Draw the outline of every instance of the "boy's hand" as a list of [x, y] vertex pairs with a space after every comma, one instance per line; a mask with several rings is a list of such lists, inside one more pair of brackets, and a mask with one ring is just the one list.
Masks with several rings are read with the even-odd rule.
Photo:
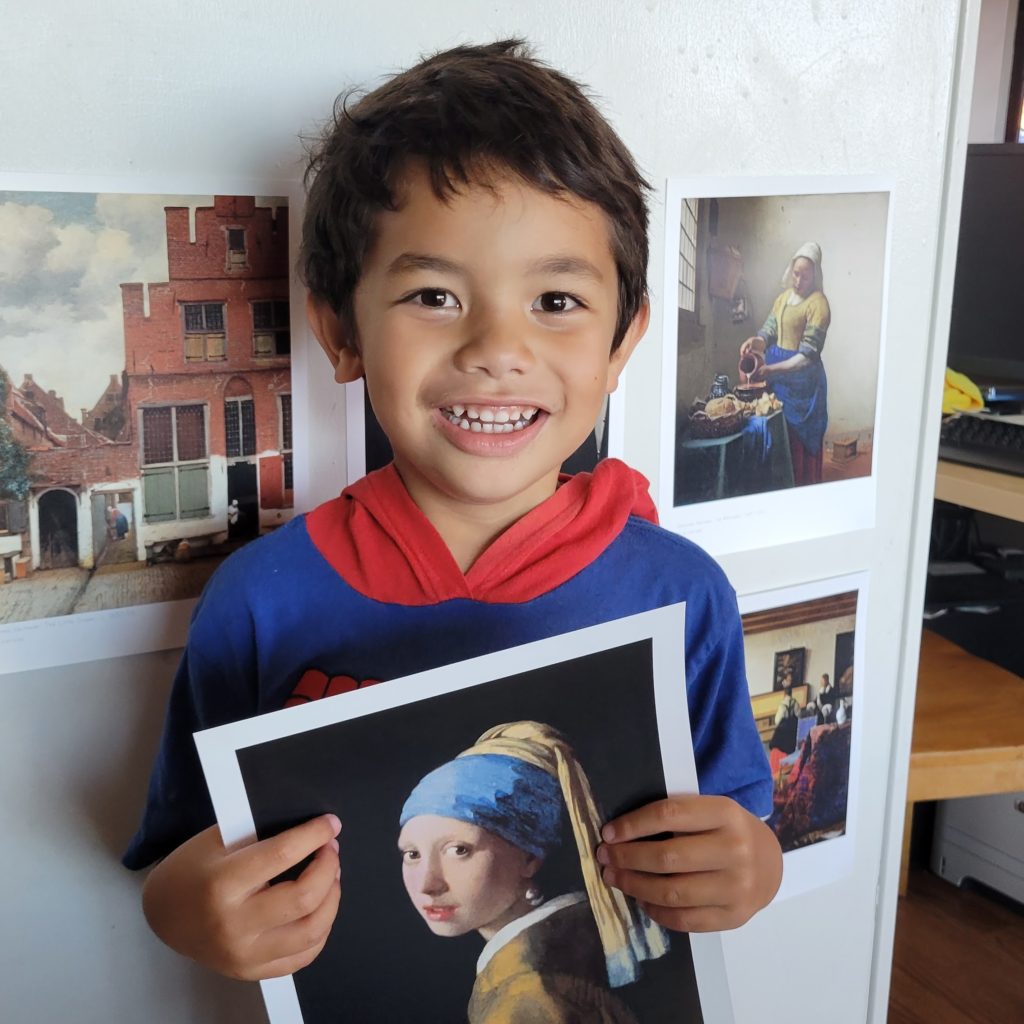
[[[636, 898], [652, 919], [672, 930], [691, 932], [716, 931], [739, 927], [773, 899], [782, 878], [782, 854], [777, 840], [768, 826], [728, 797], [687, 795], [658, 800], [607, 823], [602, 830], [603, 842], [596, 854], [607, 883]], [[673, 833], [667, 838], [651, 839], [664, 833]]]
[[[309, 964], [323, 949], [341, 899], [337, 835], [341, 824], [335, 815], [324, 815], [242, 849], [225, 850], [217, 826], [206, 829], [176, 849], [153, 869], [143, 889], [143, 910], [152, 930], [171, 948], [223, 974], [243, 980], [260, 980], [289, 974]], [[270, 886], [268, 882], [315, 852], [312, 860], [297, 879]]]

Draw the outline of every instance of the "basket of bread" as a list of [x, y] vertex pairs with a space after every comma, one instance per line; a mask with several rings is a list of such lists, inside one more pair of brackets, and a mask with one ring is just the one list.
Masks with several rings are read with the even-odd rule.
[[689, 436], [696, 439], [719, 438], [740, 431], [744, 423], [743, 403], [732, 394], [695, 402], [689, 418]]
[[782, 408], [782, 403], [774, 393], [763, 393], [755, 401], [743, 400], [731, 393], [720, 397], [695, 401], [689, 416], [688, 437], [695, 439], [710, 439], [724, 437], [741, 431], [746, 420], [753, 416], [768, 416]]

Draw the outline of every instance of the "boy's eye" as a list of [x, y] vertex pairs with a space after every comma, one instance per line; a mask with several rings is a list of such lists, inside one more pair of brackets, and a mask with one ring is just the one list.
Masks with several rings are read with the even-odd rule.
[[569, 294], [560, 292], [547, 292], [539, 296], [534, 304], [534, 309], [547, 313], [561, 313], [569, 311], [580, 306], [580, 302]]
[[420, 290], [409, 297], [420, 305], [429, 308], [458, 308], [458, 302], [454, 295], [445, 289], [428, 288]]

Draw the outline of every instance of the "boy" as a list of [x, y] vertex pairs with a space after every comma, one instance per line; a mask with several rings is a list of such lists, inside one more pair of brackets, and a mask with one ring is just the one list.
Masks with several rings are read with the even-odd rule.
[[[628, 151], [575, 83], [532, 59], [516, 41], [449, 51], [426, 60], [340, 112], [312, 156], [302, 255], [310, 322], [341, 383], [365, 377], [372, 405], [394, 451], [394, 461], [328, 503], [233, 556], [212, 579], [196, 611], [174, 691], [143, 824], [125, 859], [132, 868], [165, 857], [146, 881], [143, 904], [152, 929], [172, 948], [230, 976], [258, 979], [290, 973], [309, 963], [322, 948], [340, 902], [339, 820], [327, 814], [240, 850], [223, 850], [190, 736], [196, 730], [685, 599], [688, 699], [702, 794], [658, 801], [606, 824], [598, 854], [609, 883], [640, 900], [655, 921], [682, 931], [735, 928], [772, 899], [782, 874], [779, 846], [759, 816], [771, 811], [768, 767], [750, 714], [735, 598], [717, 565], [687, 541], [656, 527], [645, 479], [612, 459], [559, 485], [559, 467], [587, 435], [648, 323], [646, 187]], [[299, 879], [270, 887], [270, 879], [314, 853]]]

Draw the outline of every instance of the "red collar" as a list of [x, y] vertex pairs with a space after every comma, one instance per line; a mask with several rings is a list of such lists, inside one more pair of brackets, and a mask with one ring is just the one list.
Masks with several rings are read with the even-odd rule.
[[561, 585], [596, 559], [619, 534], [631, 514], [657, 523], [657, 513], [648, 492], [648, 480], [615, 458], [601, 461], [594, 472], [567, 477], [553, 495], [500, 534], [464, 575], [443, 540], [409, 495], [393, 463], [370, 474], [344, 490], [339, 497], [318, 507], [306, 517], [308, 534], [321, 554], [346, 582], [361, 594], [379, 602], [421, 606], [461, 597], [491, 603], [515, 603], [531, 600]]

